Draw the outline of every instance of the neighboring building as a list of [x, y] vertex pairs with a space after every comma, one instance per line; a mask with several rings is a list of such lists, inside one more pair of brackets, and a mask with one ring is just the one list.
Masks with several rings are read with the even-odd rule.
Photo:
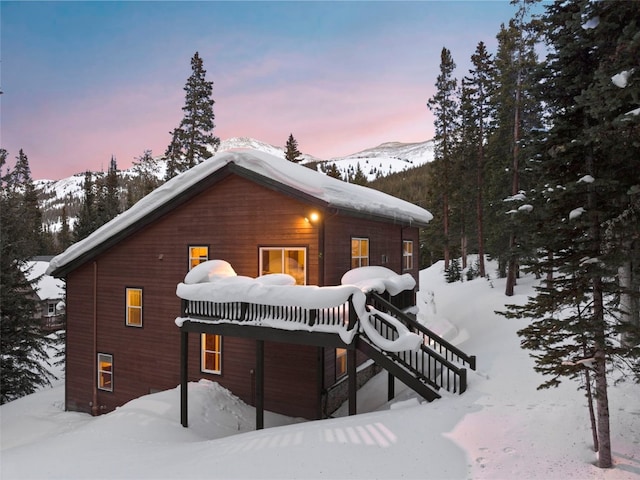
[[[222, 259], [230, 263], [238, 275], [255, 277], [268, 273], [289, 273], [300, 284], [327, 286], [339, 284], [344, 273], [355, 267], [380, 264], [400, 274], [408, 273], [418, 280], [419, 227], [425, 227], [432, 217], [426, 210], [375, 190], [342, 182], [294, 163], [254, 150], [225, 151], [167, 182], [125, 212], [52, 260], [48, 273], [67, 280], [66, 409], [97, 413], [110, 411], [132, 399], [151, 392], [174, 388], [180, 383], [180, 330], [174, 322], [184, 309], [175, 289], [192, 267], [206, 260]], [[265, 373], [264, 407], [268, 410], [306, 418], [321, 418], [327, 414], [327, 394], [346, 372], [346, 352], [342, 349], [266, 341], [264, 345]], [[202, 333], [188, 337], [188, 373], [190, 382], [204, 377], [218, 382], [248, 403], [255, 404], [255, 376], [256, 340]]]
[[46, 274], [52, 256], [40, 256], [34, 258], [26, 263], [27, 270], [26, 275], [27, 279], [32, 283], [33, 290], [32, 294], [37, 303], [35, 318], [41, 325], [42, 329], [47, 332], [51, 332], [64, 327], [64, 316], [65, 312], [64, 297], [64, 282], [51, 276]]

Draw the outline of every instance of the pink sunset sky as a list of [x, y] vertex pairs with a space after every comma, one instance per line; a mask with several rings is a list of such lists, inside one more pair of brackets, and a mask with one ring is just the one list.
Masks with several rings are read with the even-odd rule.
[[443, 46], [449, 48], [458, 67], [456, 75], [459, 79], [468, 72], [470, 58], [480, 40], [494, 53], [499, 25], [509, 22], [516, 9], [506, 1], [332, 2], [1, 2], [1, 146], [8, 151], [10, 168], [20, 148], [27, 154], [34, 179], [57, 179], [90, 170], [106, 169], [113, 154], [120, 169], [125, 169], [147, 149], [161, 156], [170, 141], [169, 132], [180, 123], [184, 101], [184, 85], [191, 72], [190, 59], [197, 50], [203, 59], [208, 81], [213, 81], [215, 135], [223, 139], [245, 135], [281, 147], [292, 132], [303, 152], [324, 159], [343, 156], [389, 141], [418, 142], [433, 138], [433, 118], [425, 103], [433, 94]]

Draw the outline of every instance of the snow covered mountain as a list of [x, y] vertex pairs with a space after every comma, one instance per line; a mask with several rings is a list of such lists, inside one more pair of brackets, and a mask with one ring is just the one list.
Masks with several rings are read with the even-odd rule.
[[[345, 179], [356, 171], [359, 166], [369, 181], [379, 177], [402, 171], [422, 165], [433, 160], [433, 140], [422, 142], [412, 143], [388, 142], [347, 156], [328, 159], [322, 159], [303, 153], [301, 163], [321, 171], [321, 165], [334, 164]], [[84, 172], [58, 180], [33, 180], [39, 196], [44, 225], [50, 231], [58, 231], [61, 224], [62, 207], [66, 205], [68, 220], [72, 228], [83, 197]], [[249, 148], [265, 152], [284, 159], [284, 148], [272, 145], [253, 138], [245, 137], [235, 137], [221, 141], [218, 151], [224, 151], [243, 148]], [[133, 169], [119, 171], [124, 183], [136, 175]], [[165, 169], [165, 163], [158, 156], [158, 177], [163, 178]], [[95, 178], [105, 174], [104, 172], [93, 172]]]

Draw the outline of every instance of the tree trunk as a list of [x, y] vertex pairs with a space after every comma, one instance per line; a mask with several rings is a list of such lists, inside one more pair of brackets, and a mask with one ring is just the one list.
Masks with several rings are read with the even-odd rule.
[[598, 439], [597, 426], [594, 408], [593, 396], [591, 386], [591, 381], [590, 376], [589, 369], [585, 367], [585, 371], [586, 395], [588, 402], [588, 406], [590, 421], [592, 432], [593, 445], [594, 451], [598, 452]]
[[483, 136], [483, 129], [481, 123], [480, 130], [480, 142], [477, 166], [477, 198], [476, 202], [477, 210], [476, 214], [478, 250], [478, 255], [479, 277], [485, 277], [486, 275], [484, 256], [483, 210], [483, 173], [484, 163], [483, 159], [484, 155]]
[[606, 374], [606, 364], [605, 353], [599, 344], [595, 355], [596, 361], [596, 370], [595, 374], [596, 390], [597, 412], [598, 438], [598, 467], [603, 468], [612, 468], [609, 413]]
[[[638, 319], [638, 301], [632, 293], [634, 289], [633, 282], [633, 272], [631, 260], [626, 260], [623, 265], [618, 268], [618, 272], [619, 284], [621, 292], [620, 299], [620, 320], [623, 326], [630, 330], [635, 326], [637, 329], [640, 325]], [[624, 346], [631, 346], [639, 340], [628, 331], [623, 331], [621, 337], [621, 341]], [[631, 251], [630, 247], [627, 251]]]
[[[520, 129], [520, 94], [522, 80], [520, 71], [518, 70], [515, 96], [514, 113], [513, 153], [512, 164], [512, 195], [516, 195], [519, 191], [520, 187], [519, 182], [519, 151]], [[516, 282], [517, 259], [514, 252], [516, 243], [515, 232], [510, 233], [509, 248], [509, 254], [510, 256], [508, 264], [507, 279], [505, 290], [505, 295], [509, 296], [513, 295]]]
[[449, 268], [450, 261], [449, 240], [449, 216], [448, 212], [449, 208], [448, 199], [448, 194], [446, 191], [443, 196], [443, 222], [444, 244], [444, 255], [445, 269]]

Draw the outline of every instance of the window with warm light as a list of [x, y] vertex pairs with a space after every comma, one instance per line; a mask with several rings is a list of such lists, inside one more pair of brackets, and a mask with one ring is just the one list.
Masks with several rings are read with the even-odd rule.
[[98, 384], [98, 389], [108, 391], [113, 391], [113, 357], [111, 354], [99, 353], [98, 352], [97, 365], [98, 376], [97, 380]]
[[142, 327], [142, 288], [126, 288], [126, 326]]
[[222, 351], [221, 347], [222, 341], [222, 336], [214, 334], [201, 334], [201, 371], [206, 373], [219, 374], [221, 373], [221, 369]]
[[209, 246], [198, 245], [196, 246], [189, 246], [189, 270], [201, 263], [208, 261], [209, 257]]
[[336, 379], [343, 377], [347, 372], [347, 350], [343, 348], [336, 348], [335, 352], [336, 356]]
[[369, 264], [369, 238], [362, 238], [354, 237], [351, 241], [351, 268], [356, 268], [370, 265]]
[[405, 240], [403, 242], [403, 270], [413, 270], [413, 241]]
[[306, 257], [307, 249], [303, 247], [262, 247], [259, 249], [260, 257], [260, 275], [279, 273], [283, 273], [288, 274], [295, 278], [296, 284], [301, 285], [306, 284]]

